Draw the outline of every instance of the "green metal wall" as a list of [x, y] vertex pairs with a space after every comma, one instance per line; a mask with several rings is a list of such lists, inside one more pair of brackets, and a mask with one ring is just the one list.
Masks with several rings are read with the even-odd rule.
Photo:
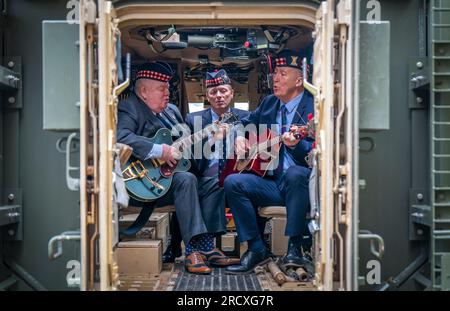
[[[55, 146], [58, 139], [67, 135], [67, 133], [55, 133], [44, 131], [42, 121], [43, 110], [42, 95], [42, 20], [65, 20], [68, 11], [66, 7], [67, 1], [32, 1], [8, 1], [6, 36], [7, 56], [22, 56], [23, 78], [23, 108], [20, 113], [19, 150], [18, 156], [20, 160], [19, 185], [22, 190], [23, 214], [23, 241], [10, 242], [5, 245], [6, 256], [21, 266], [45, 287], [50, 290], [66, 290], [67, 261], [75, 259], [79, 261], [79, 247], [73, 242], [65, 242], [63, 256], [53, 261], [49, 261], [47, 253], [47, 244], [50, 238], [64, 231], [79, 229], [79, 193], [69, 191], [66, 186], [65, 177], [65, 155], [57, 151]], [[20, 285], [17, 289], [26, 289], [27, 287]], [[78, 158], [78, 154], [73, 154], [74, 158]]]
[[[409, 108], [409, 78], [410, 62], [418, 58], [420, 52], [425, 52], [419, 49], [419, 7], [423, 1], [411, 0], [399, 0], [393, 1], [381, 0], [381, 20], [390, 21], [391, 36], [390, 57], [390, 130], [374, 132], [361, 131], [360, 137], [368, 137], [374, 140], [375, 148], [374, 152], [360, 152], [360, 179], [364, 179], [367, 188], [360, 190], [360, 203], [359, 207], [360, 221], [360, 229], [367, 229], [384, 237], [386, 252], [381, 262], [382, 280], [395, 276], [419, 255], [420, 249], [424, 247], [427, 242], [421, 241], [410, 241], [409, 206], [409, 194], [410, 188], [420, 188], [427, 189], [429, 180], [428, 163], [428, 136], [427, 110], [413, 111]], [[366, 264], [370, 259], [376, 259], [370, 253], [368, 241], [360, 241], [360, 275], [366, 275], [367, 271]], [[369, 10], [366, 5], [368, 1], [361, 1], [361, 19], [365, 19]], [[410, 281], [403, 289], [415, 289], [414, 284]], [[413, 129], [419, 136], [412, 137]], [[416, 144], [420, 141], [421, 145]]]

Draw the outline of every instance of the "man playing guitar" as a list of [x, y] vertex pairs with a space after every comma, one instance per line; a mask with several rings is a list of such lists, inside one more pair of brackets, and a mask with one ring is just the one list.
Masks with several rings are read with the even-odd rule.
[[[253, 124], [257, 126], [266, 125], [269, 129], [273, 125], [278, 125], [279, 132], [282, 142], [279, 154], [278, 166], [273, 170], [268, 172], [262, 177], [256, 174], [233, 174], [225, 178], [224, 186], [228, 204], [233, 214], [240, 242], [248, 241], [248, 251], [242, 255], [240, 264], [227, 267], [226, 272], [230, 274], [242, 274], [251, 273], [257, 265], [264, 264], [270, 260], [269, 253], [260, 236], [258, 225], [258, 208], [266, 206], [285, 205], [287, 212], [287, 221], [285, 233], [289, 238], [287, 255], [283, 257], [283, 263], [295, 266], [304, 266], [305, 260], [301, 248], [303, 236], [307, 226], [306, 217], [309, 207], [309, 192], [308, 188], [310, 169], [305, 159], [312, 148], [313, 140], [303, 135], [294, 135], [298, 128], [291, 129], [291, 125], [307, 125], [308, 116], [314, 113], [313, 95], [304, 90], [301, 66], [301, 57], [297, 51], [285, 50], [278, 54], [275, 60], [275, 70], [273, 76], [273, 88], [274, 94], [265, 97], [259, 107], [246, 118], [241, 121], [243, 125]], [[251, 147], [246, 137], [240, 136], [236, 139], [235, 147], [237, 156], [243, 156]]]

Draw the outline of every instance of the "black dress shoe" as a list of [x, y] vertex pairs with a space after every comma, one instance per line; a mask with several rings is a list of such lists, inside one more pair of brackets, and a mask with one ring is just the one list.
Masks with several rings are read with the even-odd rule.
[[271, 259], [269, 253], [266, 249], [264, 251], [258, 252], [247, 250], [242, 256], [239, 265], [234, 265], [226, 267], [225, 272], [227, 274], [248, 274], [253, 272], [255, 267], [261, 265], [268, 263]]
[[304, 258], [300, 247], [290, 243], [288, 246], [288, 250], [286, 254], [283, 258], [282, 261], [282, 265], [286, 267], [287, 268], [297, 268], [301, 267], [305, 268], [305, 267], [308, 263], [306, 259]]
[[181, 248], [179, 245], [178, 247], [176, 246], [169, 245], [164, 253], [163, 252], [162, 258], [162, 262], [165, 263], [174, 263], [176, 258], [181, 256], [182, 254]]

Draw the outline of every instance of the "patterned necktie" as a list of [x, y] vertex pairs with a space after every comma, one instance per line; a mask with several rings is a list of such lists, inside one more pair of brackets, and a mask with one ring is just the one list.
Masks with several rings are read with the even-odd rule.
[[285, 105], [286, 104], [282, 104], [281, 109], [281, 118], [282, 122], [281, 127], [281, 135], [288, 131], [287, 126], [287, 109]]
[[[280, 150], [279, 153], [279, 162], [278, 166], [275, 170], [274, 174], [277, 179], [280, 178], [283, 172], [283, 164], [285, 148], [284, 144], [281, 144]], [[281, 109], [281, 135], [282, 135], [286, 132], [288, 132], [287, 123], [287, 109], [285, 105], [286, 104], [281, 104], [280, 111]]]

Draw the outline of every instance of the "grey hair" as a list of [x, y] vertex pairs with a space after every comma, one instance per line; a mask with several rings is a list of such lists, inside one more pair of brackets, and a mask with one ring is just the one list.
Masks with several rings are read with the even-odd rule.
[[140, 95], [140, 91], [142, 87], [142, 79], [140, 79], [136, 81], [135, 84], [135, 92], [139, 93]]

